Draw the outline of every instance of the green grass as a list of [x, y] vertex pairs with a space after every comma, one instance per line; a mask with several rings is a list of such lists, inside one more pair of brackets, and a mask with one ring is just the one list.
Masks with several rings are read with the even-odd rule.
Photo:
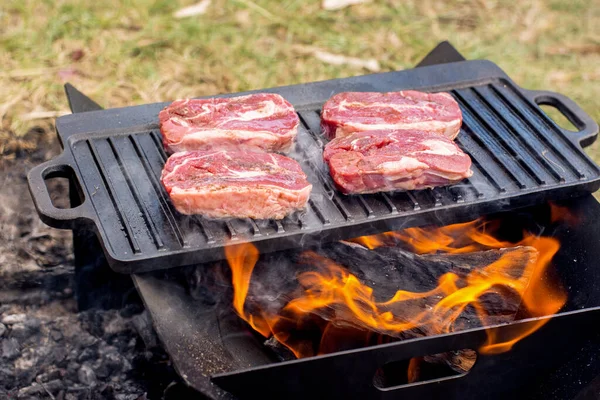
[[[37, 119], [35, 113], [41, 111], [68, 111], [61, 85], [68, 80], [106, 107], [113, 107], [320, 80], [362, 74], [369, 71], [347, 65], [329, 65], [300, 49], [309, 46], [336, 54], [379, 61], [382, 71], [410, 68], [440, 41], [448, 39], [468, 58], [485, 58], [496, 62], [522, 87], [558, 91], [572, 98], [596, 119], [600, 121], [600, 9], [596, 1], [542, 1], [520, 2], [485, 0], [401, 0], [376, 1], [336, 11], [321, 10], [319, 1], [286, 0], [282, 1], [213, 0], [206, 14], [183, 19], [173, 19], [172, 12], [195, 1], [138, 0], [118, 1], [71, 1], [7, 0], [0, 5], [0, 133], [6, 137], [22, 136], [35, 125], [50, 127], [52, 119]], [[590, 151], [599, 162], [600, 151], [595, 147]], [[81, 49], [84, 57], [75, 57]]]

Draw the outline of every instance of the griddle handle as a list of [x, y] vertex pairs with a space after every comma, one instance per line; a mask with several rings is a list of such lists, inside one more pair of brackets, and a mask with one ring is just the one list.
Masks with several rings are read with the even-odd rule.
[[74, 169], [69, 163], [62, 160], [62, 156], [58, 158], [39, 165], [31, 169], [28, 174], [28, 179], [29, 189], [32, 196], [35, 207], [42, 221], [48, 225], [56, 228], [65, 229], [72, 229], [80, 222], [92, 220], [92, 214], [89, 210], [89, 202], [84, 199], [81, 205], [71, 208], [56, 208], [52, 202], [51, 197], [46, 184], [46, 179], [57, 178], [68, 178], [78, 189], [82, 194], [80, 182]]
[[526, 91], [532, 101], [538, 105], [548, 105], [558, 109], [579, 131], [572, 131], [561, 127], [562, 130], [577, 141], [582, 147], [586, 147], [592, 144], [597, 139], [599, 128], [598, 123], [593, 119], [571, 99], [561, 94], [548, 91]]

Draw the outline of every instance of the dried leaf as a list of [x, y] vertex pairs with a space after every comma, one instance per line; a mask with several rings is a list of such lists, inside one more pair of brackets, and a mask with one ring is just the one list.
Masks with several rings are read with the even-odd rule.
[[186, 18], [188, 17], [205, 14], [208, 8], [211, 3], [211, 0], [203, 0], [191, 6], [182, 8], [176, 11], [173, 15], [176, 19]]
[[236, 21], [239, 25], [243, 27], [247, 27], [251, 25], [252, 21], [249, 10], [245, 9], [246, 10], [241, 10], [235, 13], [234, 17]]
[[392, 47], [398, 48], [402, 46], [403, 44], [402, 40], [399, 37], [395, 32], [389, 32], [387, 36], [387, 40]]
[[322, 8], [325, 10], [336, 10], [348, 7], [349, 6], [363, 3], [367, 3], [371, 1], [372, 0], [323, 0], [322, 3]]
[[75, 62], [79, 61], [84, 57], [85, 53], [83, 49], [76, 49], [71, 52], [69, 56], [70, 56], [71, 60]]

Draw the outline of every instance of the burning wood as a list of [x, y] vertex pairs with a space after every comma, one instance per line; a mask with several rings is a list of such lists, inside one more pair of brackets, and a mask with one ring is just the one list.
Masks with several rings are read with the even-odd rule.
[[[226, 250], [234, 285], [234, 309], [259, 333], [284, 345], [300, 358], [401, 339], [406, 339], [510, 322], [514, 320], [518, 310], [525, 309], [530, 316], [550, 315], [558, 311], [565, 301], [564, 294], [547, 285], [542, 279], [542, 274], [559, 247], [557, 240], [528, 234], [518, 243], [502, 242], [486, 232], [491, 226], [480, 221], [428, 230], [411, 228], [404, 231], [356, 240], [371, 249], [355, 243], [343, 242], [331, 244], [317, 250], [259, 257], [258, 251], [251, 245], [229, 246]], [[509, 342], [499, 343], [491, 336], [481, 352], [499, 352], [509, 350], [514, 343], [532, 332], [523, 332]], [[460, 364], [469, 365], [469, 361], [460, 355], [445, 361], [460, 369]]]
[[[314, 308], [313, 313], [334, 323], [351, 324], [383, 334], [404, 339], [479, 327], [482, 323], [489, 324], [503, 323], [513, 320], [521, 302], [517, 292], [524, 291], [531, 277], [531, 268], [526, 268], [537, 261], [538, 251], [532, 247], [515, 247], [511, 248], [464, 254], [415, 255], [396, 248], [380, 248], [367, 253], [375, 253], [376, 259], [365, 260], [361, 256], [356, 263], [353, 253], [345, 251], [346, 257], [354, 259], [350, 263], [349, 272], [338, 270], [325, 258], [314, 253], [304, 254], [308, 262], [317, 265], [327, 265], [327, 273], [302, 273], [298, 279], [305, 290], [322, 293], [338, 273], [340, 279], [333, 285], [343, 283], [345, 287], [340, 289], [356, 295], [348, 302], [331, 301], [327, 308]], [[310, 296], [305, 300], [294, 299], [288, 306], [307, 312], [315, 301], [315, 296]], [[381, 260], [386, 263], [390, 272], [381, 277], [374, 276], [382, 265], [377, 262]], [[371, 301], [377, 306], [377, 312], [367, 310]], [[353, 274], [361, 261], [365, 262], [357, 274]], [[367, 281], [358, 276], [370, 274]], [[332, 310], [336, 317], [328, 317]], [[479, 306], [468, 306], [479, 301]]]
[[[273, 266], [269, 261], [258, 263], [254, 269], [257, 284], [250, 284], [244, 307], [253, 315], [266, 311], [280, 317], [270, 327], [276, 338], [292, 349], [303, 349], [296, 355], [302, 357], [365, 346], [374, 340], [389, 341], [393, 338], [408, 339], [512, 321], [522, 301], [516, 292], [501, 286], [494, 287], [486, 281], [515, 280], [515, 285], [526, 286], [532, 274], [527, 264], [536, 263], [538, 252], [534, 247], [519, 247], [462, 254], [417, 255], [398, 248], [381, 248], [370, 251], [359, 247], [338, 243], [316, 252], [306, 252], [297, 255], [287, 270], [293, 277], [293, 263], [301, 267], [293, 288], [284, 280], [270, 280], [270, 286], [258, 283], [267, 281]], [[512, 259], [510, 269], [503, 269], [499, 260]], [[469, 306], [480, 295], [479, 307]], [[292, 333], [304, 331], [301, 337]], [[307, 332], [311, 332], [308, 338], [303, 339]], [[321, 321], [330, 321], [324, 327]]]
[[[342, 263], [357, 277], [361, 284], [376, 288], [377, 298], [393, 298], [409, 290], [415, 294], [414, 298], [396, 302], [390, 301], [382, 303], [381, 313], [392, 313], [395, 319], [405, 321], [406, 329], [384, 329], [386, 323], [381, 321], [371, 324], [362, 319], [357, 319], [354, 313], [343, 305], [333, 304], [329, 307], [317, 308], [303, 316], [302, 324], [310, 330], [315, 316], [332, 323], [325, 328], [320, 343], [295, 343], [294, 347], [318, 349], [318, 353], [327, 353], [363, 346], [370, 340], [364, 336], [374, 332], [384, 335], [377, 340], [409, 339], [454, 331], [513, 322], [522, 300], [515, 291], [501, 286], [490, 287], [480, 298], [480, 309], [468, 306], [461, 310], [448, 309], [453, 315], [445, 314], [451, 318], [455, 317], [454, 321], [444, 321], [444, 315], [435, 309], [444, 295], [436, 290], [436, 278], [450, 271], [456, 275], [456, 285], [466, 287], [470, 275], [476, 271], [485, 279], [493, 279], [492, 275], [496, 274], [507, 279], [518, 279], [520, 285], [528, 285], [531, 277], [531, 269], [528, 265], [536, 262], [539, 253], [535, 248], [526, 246], [461, 254], [435, 254], [419, 255], [396, 248], [379, 248], [372, 251], [339, 242], [316, 253], [306, 253], [300, 256], [300, 264], [308, 270], [300, 273], [301, 277], [313, 268], [311, 262], [319, 260], [323, 265], [329, 262]], [[444, 364], [460, 373], [467, 372], [473, 366], [476, 354], [472, 351], [457, 351], [416, 359], [412, 367], [413, 381], [417, 380], [422, 363]], [[251, 286], [246, 299], [246, 308], [254, 310], [263, 310], [270, 307], [269, 300], [277, 297], [277, 293], [288, 289], [284, 282], [282, 288], [270, 287], [266, 294], [263, 287]], [[278, 312], [284, 316], [272, 328], [274, 332], [293, 332], [298, 330], [298, 319], [285, 318], [287, 311], [283, 309]], [[273, 336], [265, 344], [283, 359], [291, 359], [293, 355]], [[501, 269], [500, 259], [512, 259], [510, 269]], [[258, 280], [262, 269], [269, 267], [260, 263], [255, 268]], [[418, 321], [429, 316], [434, 317], [433, 321]], [[309, 262], [303, 264], [301, 259], [307, 257]], [[296, 303], [291, 298], [287, 305]], [[297, 283], [302, 287], [303, 278]]]

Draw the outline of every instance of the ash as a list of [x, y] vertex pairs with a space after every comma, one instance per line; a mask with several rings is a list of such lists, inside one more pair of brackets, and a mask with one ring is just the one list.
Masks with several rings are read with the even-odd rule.
[[146, 364], [151, 364], [155, 356], [152, 352], [144, 350], [135, 325], [135, 317], [124, 316], [115, 310], [76, 312], [74, 301], [70, 299], [52, 301], [46, 304], [27, 306], [16, 304], [3, 305], [0, 331], [4, 331], [2, 339], [2, 359], [0, 365], [0, 398], [51, 398], [50, 395], [64, 399], [145, 399], [148, 390], [141, 375]]
[[[79, 313], [74, 292], [75, 283], [70, 232], [53, 229], [46, 226], [38, 218], [27, 189], [26, 174], [31, 167], [60, 153], [55, 137], [46, 130], [38, 129], [14, 140], [24, 145], [14, 147], [0, 156], [0, 178], [3, 188], [0, 198], [0, 399], [109, 399], [128, 400], [170, 398], [181, 398], [178, 394], [184, 391], [165, 353], [159, 346], [149, 318], [138, 303], [131, 303], [117, 310], [90, 309]], [[51, 191], [67, 193], [67, 186], [61, 181], [52, 183]], [[39, 150], [28, 152], [23, 148], [35, 148]]]

